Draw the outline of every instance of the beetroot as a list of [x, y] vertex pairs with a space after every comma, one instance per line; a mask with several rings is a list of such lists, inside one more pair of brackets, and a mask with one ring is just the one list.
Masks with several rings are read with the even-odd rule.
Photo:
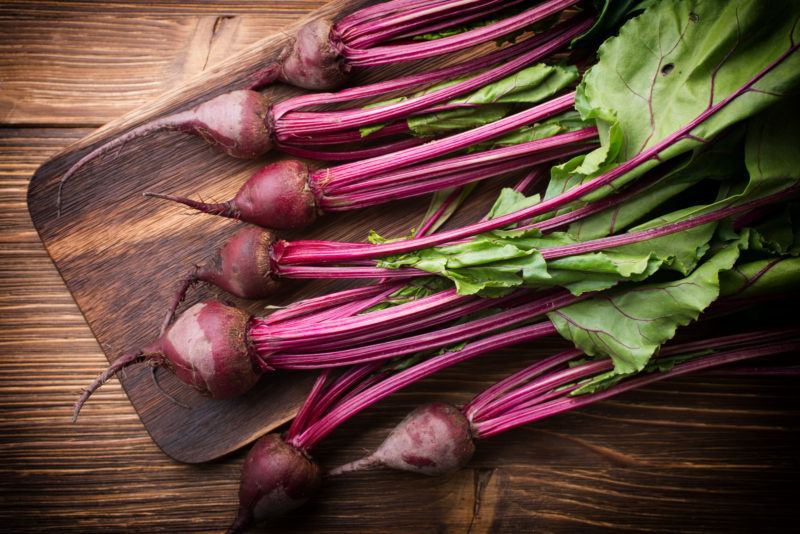
[[252, 524], [281, 514], [298, 507], [307, 501], [318, 490], [321, 480], [320, 468], [306, 454], [281, 439], [279, 435], [269, 434], [259, 439], [247, 455], [243, 466], [239, 494], [239, 509], [236, 518], [228, 533], [243, 532]]
[[398, 424], [375, 452], [366, 457], [332, 470], [329, 475], [334, 475], [381, 466], [433, 476], [456, 471], [468, 463], [474, 453], [475, 449], [469, 422], [457, 407], [443, 403], [432, 403], [413, 410], [400, 424]]
[[86, 163], [117, 148], [134, 139], [162, 130], [177, 130], [200, 136], [210, 144], [234, 157], [241, 158], [253, 158], [268, 152], [272, 146], [272, 135], [266, 120], [269, 108], [269, 99], [260, 93], [248, 90], [239, 90], [223, 94], [190, 109], [166, 116], [144, 124], [87, 153], [69, 168], [60, 179], [57, 200], [57, 204], [60, 210], [62, 192], [65, 182]]
[[332, 43], [330, 38], [332, 23], [329, 19], [317, 19], [300, 28], [290, 45], [286, 47], [279, 61], [281, 67], [280, 80], [298, 87], [315, 90], [330, 90], [341, 86], [347, 78], [351, 67], [346, 63]]
[[257, 381], [261, 373], [258, 362], [247, 333], [250, 317], [242, 311], [218, 301], [212, 300], [191, 306], [166, 331], [157, 341], [140, 351], [127, 354], [110, 365], [83, 393], [75, 405], [73, 420], [77, 419], [81, 407], [96, 389], [121, 369], [138, 362], [148, 361], [155, 365], [164, 365], [171, 369], [179, 379], [204, 394], [216, 399], [225, 399], [238, 396], [250, 389]]
[[203, 203], [183, 197], [147, 192], [146, 196], [156, 197], [181, 203], [202, 212], [245, 221], [262, 227], [282, 229], [300, 229], [314, 222], [318, 214], [317, 201], [309, 182], [310, 171], [305, 163], [294, 160], [285, 160], [269, 164], [262, 168], [247, 180], [232, 200], [222, 203]]

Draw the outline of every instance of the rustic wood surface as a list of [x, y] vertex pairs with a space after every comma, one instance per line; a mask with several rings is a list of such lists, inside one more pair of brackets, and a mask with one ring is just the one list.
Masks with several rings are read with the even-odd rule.
[[[271, 32], [283, 31], [290, 21], [319, 6], [322, 2], [165, 2], [96, 3], [72, 2], [4, 2], [0, 9], [0, 243], [0, 529], [10, 531], [221, 531], [232, 518], [241, 453], [199, 467], [169, 460], [154, 444], [116, 380], [97, 393], [78, 426], [69, 424], [70, 405], [81, 388], [107, 361], [37, 236], [25, 205], [29, 177], [47, 158], [90, 133], [92, 129], [168, 91]], [[362, 474], [328, 484], [312, 504], [270, 527], [272, 532], [483, 532], [603, 530], [716, 531], [792, 530], [797, 517], [794, 494], [799, 472], [798, 392], [792, 379], [741, 379], [705, 375], [663, 383], [482, 443], [470, 468], [442, 480], [383, 473]], [[380, 439], [410, 408], [431, 398], [457, 402], [516, 367], [524, 353], [519, 351], [462, 366], [401, 393], [352, 421], [319, 447], [318, 457], [326, 465], [353, 458]]]

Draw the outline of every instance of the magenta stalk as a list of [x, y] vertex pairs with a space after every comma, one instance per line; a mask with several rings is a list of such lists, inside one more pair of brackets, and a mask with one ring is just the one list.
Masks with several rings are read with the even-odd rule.
[[[746, 83], [735, 91], [715, 104], [711, 105], [686, 125], [647, 149], [600, 176], [573, 188], [562, 194], [525, 209], [491, 220], [430, 236], [410, 242], [380, 244], [355, 250], [347, 248], [349, 244], [344, 244], [343, 248], [315, 254], [310, 257], [304, 257], [302, 250], [291, 251], [287, 250], [281, 251], [281, 260], [287, 263], [350, 261], [399, 254], [443, 244], [448, 242], [505, 227], [555, 210], [581, 198], [590, 193], [622, 177], [638, 167], [647, 163], [660, 160], [660, 154], [667, 148], [682, 140], [691, 138], [694, 128], [715, 115], [742, 95], [750, 91], [757, 82], [780, 65], [789, 57], [800, 48], [800, 43], [792, 43], [790, 47], [778, 58], [764, 68]], [[350, 167], [344, 166], [348, 172], [343, 174], [340, 167], [339, 177], [346, 180], [353, 171], [351, 163]], [[547, 105], [553, 105], [574, 95], [568, 95], [552, 101]], [[372, 163], [385, 157], [373, 158]], [[509, 121], [510, 117], [497, 122]]]

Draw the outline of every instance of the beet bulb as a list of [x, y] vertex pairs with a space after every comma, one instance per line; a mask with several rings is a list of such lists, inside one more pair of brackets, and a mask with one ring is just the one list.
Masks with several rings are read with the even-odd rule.
[[281, 68], [279, 79], [298, 87], [315, 90], [331, 90], [340, 87], [346, 80], [350, 72], [350, 68], [333, 43], [331, 37], [332, 22], [328, 19], [319, 19], [310, 22], [301, 27], [292, 41], [284, 50], [279, 61]]
[[283, 514], [302, 505], [318, 490], [321, 480], [320, 468], [306, 454], [284, 441], [277, 434], [270, 434], [259, 438], [246, 456], [242, 471], [239, 493], [239, 509], [235, 520], [228, 532], [230, 534], [244, 531], [254, 523]]
[[330, 477], [350, 472], [382, 467], [434, 476], [450, 473], [458, 470], [468, 463], [474, 453], [475, 449], [469, 422], [457, 407], [443, 403], [432, 403], [415, 409], [395, 427], [383, 443], [372, 454], [329, 471]]
[[261, 372], [256, 355], [248, 336], [249, 315], [236, 308], [215, 300], [211, 300], [196, 304], [185, 311], [166, 331], [157, 341], [142, 350], [129, 353], [115, 361], [86, 388], [75, 405], [73, 421], [76, 420], [81, 408], [95, 390], [120, 370], [135, 363], [147, 361], [155, 365], [163, 365], [171, 369], [180, 380], [204, 394], [216, 399], [226, 399], [238, 396], [249, 390], [259, 379]]
[[273, 292], [279, 284], [278, 280], [272, 276], [270, 249], [275, 237], [273, 233], [265, 229], [248, 226], [236, 232], [215, 254], [211, 261], [204, 265], [196, 267], [182, 280], [175, 295], [162, 327], [162, 334], [169, 325], [179, 305], [184, 299], [189, 288], [200, 282], [209, 283], [218, 287], [232, 295], [249, 300], [264, 298]]
[[221, 203], [205, 203], [177, 196], [148, 192], [144, 196], [160, 198], [180, 203], [202, 212], [239, 220], [263, 227], [279, 229], [298, 229], [306, 227], [315, 221], [319, 213], [316, 197], [310, 186], [309, 178], [310, 172], [306, 163], [294, 160], [285, 160], [268, 164], [252, 175], [239, 190], [232, 200]]
[[135, 128], [87, 153], [69, 168], [61, 177], [57, 197], [57, 205], [60, 212], [63, 187], [69, 178], [90, 161], [114, 150], [134, 139], [142, 137], [158, 131], [173, 130], [185, 132], [200, 136], [210, 144], [234, 157], [248, 159], [257, 157], [269, 151], [272, 146], [272, 136], [267, 117], [270, 105], [269, 99], [263, 94], [249, 90], [236, 90], [213, 98], [190, 109], [159, 118]]

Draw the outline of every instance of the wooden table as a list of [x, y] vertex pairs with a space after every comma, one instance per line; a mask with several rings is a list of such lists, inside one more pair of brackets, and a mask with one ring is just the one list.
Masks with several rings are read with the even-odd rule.
[[[220, 532], [233, 517], [242, 452], [207, 466], [185, 466], [169, 460], [153, 445], [116, 380], [97, 392], [78, 425], [70, 424], [70, 409], [77, 393], [107, 362], [38, 239], [27, 212], [25, 196], [29, 177], [47, 158], [105, 122], [141, 104], [323, 3], [319, 0], [183, 0], [108, 2], [7, 0], [0, 4], [0, 409], [0, 529], [11, 531]], [[329, 483], [313, 503], [271, 527], [273, 532], [505, 532], [593, 530], [726, 531], [781, 530], [798, 517], [794, 492], [800, 474], [797, 387], [789, 378], [736, 378], [705, 375], [666, 382], [482, 443], [470, 468], [445, 479], [424, 479], [403, 474], [367, 473]], [[512, 368], [520, 353], [462, 366], [395, 396], [342, 428], [319, 449], [318, 459], [329, 464], [356, 457], [364, 446], [376, 445], [388, 429], [416, 404], [436, 398], [457, 403]]]

